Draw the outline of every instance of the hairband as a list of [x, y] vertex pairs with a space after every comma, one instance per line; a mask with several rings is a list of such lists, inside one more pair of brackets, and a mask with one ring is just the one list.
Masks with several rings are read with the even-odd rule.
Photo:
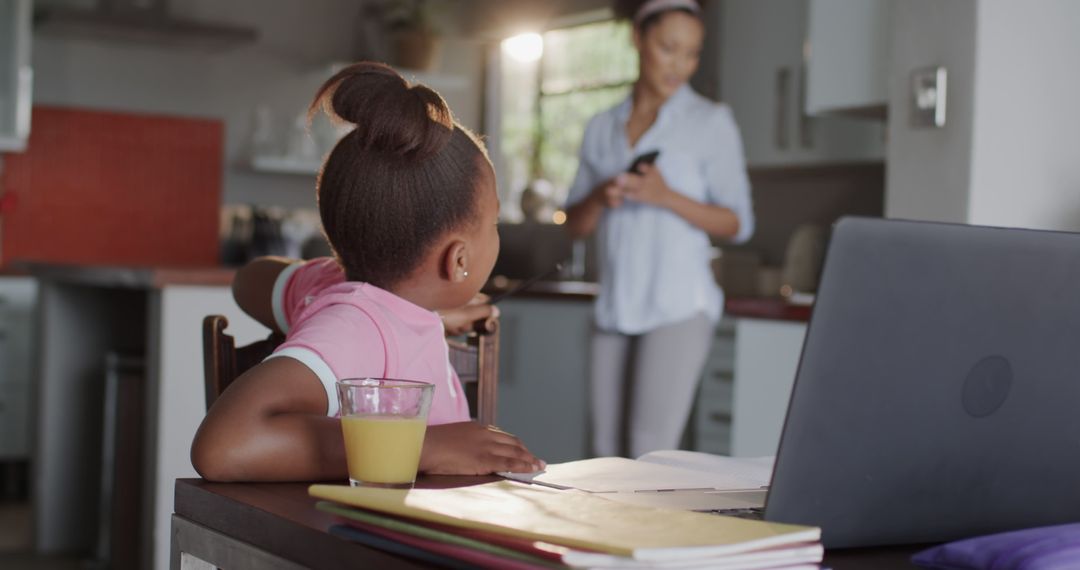
[[698, 16], [701, 11], [700, 7], [695, 0], [649, 0], [642, 5], [637, 11], [633, 19], [633, 23], [635, 27], [640, 26], [643, 21], [653, 15], [663, 12], [673, 10], [686, 10]]

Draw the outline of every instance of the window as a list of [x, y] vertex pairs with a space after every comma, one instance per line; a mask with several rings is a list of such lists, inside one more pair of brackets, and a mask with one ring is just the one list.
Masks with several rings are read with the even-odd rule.
[[[549, 30], [541, 35], [542, 44], [533, 37], [532, 44], [543, 46], [539, 60], [528, 41], [518, 37], [504, 42], [499, 54], [497, 78], [499, 87], [498, 132], [495, 143], [504, 220], [521, 221], [524, 217], [521, 206], [521, 196], [524, 189], [539, 178], [549, 183], [534, 185], [546, 203], [539, 216], [542, 222], [550, 220], [553, 212], [562, 207], [577, 169], [579, 148], [585, 125], [594, 114], [613, 106], [626, 97], [638, 71], [637, 53], [632, 45], [630, 23], [605, 20]], [[510, 41], [525, 41], [515, 47]]]

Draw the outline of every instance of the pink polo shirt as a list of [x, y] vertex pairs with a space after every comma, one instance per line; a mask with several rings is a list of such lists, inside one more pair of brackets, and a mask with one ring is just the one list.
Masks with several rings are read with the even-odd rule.
[[287, 267], [275, 282], [272, 298], [274, 316], [281, 330], [286, 332], [286, 341], [268, 358], [291, 357], [304, 364], [316, 374], [326, 391], [329, 403], [327, 415], [336, 416], [339, 412], [335, 381], [346, 378], [393, 378], [424, 381], [436, 385], [427, 423], [435, 425], [469, 420], [468, 407], [458, 378], [450, 363], [442, 320], [436, 313], [413, 304], [387, 291], [366, 283], [344, 281], [344, 273], [332, 258], [321, 258]]

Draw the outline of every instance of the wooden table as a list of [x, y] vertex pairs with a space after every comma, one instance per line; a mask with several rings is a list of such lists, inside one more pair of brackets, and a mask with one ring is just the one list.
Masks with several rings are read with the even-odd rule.
[[[328, 529], [339, 521], [333, 516], [315, 509], [316, 500], [307, 495], [308, 484], [233, 484], [211, 483], [198, 479], [177, 479], [175, 487], [175, 511], [172, 521], [171, 569], [206, 567], [200, 561], [231, 570], [325, 568], [419, 569], [428, 565], [348, 541], [329, 534]], [[885, 570], [916, 568], [908, 562], [911, 555], [923, 547], [892, 547], [833, 551], [827, 553], [824, 565], [839, 570], [870, 568]], [[417, 485], [424, 487], [452, 487], [493, 481], [493, 477], [426, 477]]]

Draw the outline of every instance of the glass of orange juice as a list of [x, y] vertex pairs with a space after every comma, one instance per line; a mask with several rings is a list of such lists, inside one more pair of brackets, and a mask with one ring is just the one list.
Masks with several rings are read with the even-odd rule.
[[341, 379], [337, 384], [342, 426], [350, 483], [354, 486], [406, 488], [413, 486], [417, 472], [434, 385], [418, 381], [369, 378]]

